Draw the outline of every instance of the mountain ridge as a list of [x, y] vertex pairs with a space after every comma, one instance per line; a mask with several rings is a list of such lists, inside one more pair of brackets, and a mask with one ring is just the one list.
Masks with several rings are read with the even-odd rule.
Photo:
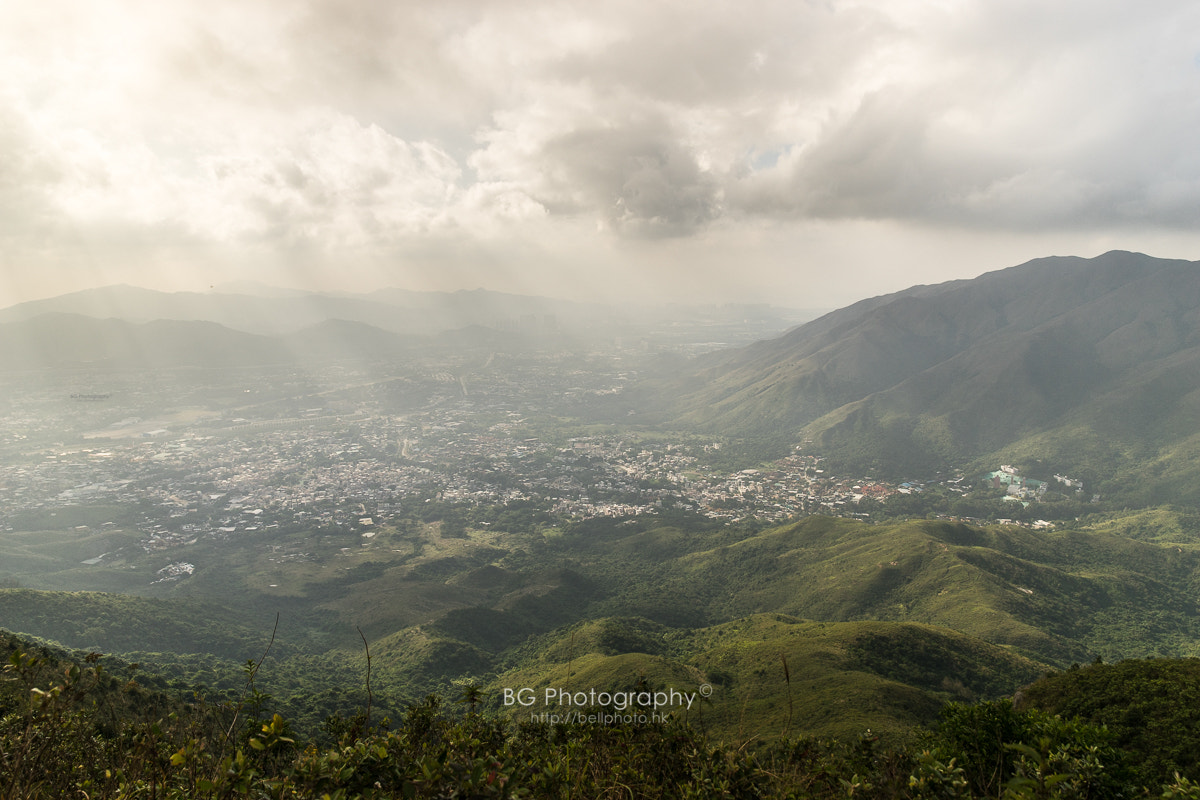
[[0, 322], [0, 371], [79, 367], [160, 369], [183, 368], [236, 368], [326, 362], [388, 360], [424, 348], [525, 349], [538, 346], [538, 338], [476, 325], [438, 331], [430, 335], [402, 334], [360, 321], [331, 318], [309, 324], [285, 334], [255, 334], [206, 320], [154, 319], [142, 322], [113, 318], [98, 318], [66, 312], [46, 312], [24, 320]]
[[364, 323], [394, 333], [427, 335], [480, 323], [491, 324], [500, 319], [518, 319], [523, 315], [568, 315], [581, 318], [596, 314], [595, 310], [585, 313], [581, 304], [539, 297], [475, 290], [464, 292], [421, 292], [402, 290], [379, 290], [363, 294], [293, 291], [259, 292], [167, 292], [124, 284], [119, 284], [71, 292], [54, 297], [20, 303], [0, 310], [0, 322], [13, 322], [31, 319], [46, 313], [70, 313], [100, 319], [114, 318], [141, 324], [158, 319], [213, 322], [252, 334], [287, 334], [333, 319]]
[[[1030, 437], [1066, 438], [1065, 426], [1082, 426], [1115, 434], [1116, 448], [1158, 457], [1158, 448], [1178, 443], [1200, 407], [1200, 383], [1187, 378], [1200, 367], [1200, 270], [1196, 263], [1113, 250], [1097, 258], [1050, 257], [986, 274], [972, 280], [917, 287], [860, 302], [793, 329], [781, 337], [699, 359], [689, 371], [624, 398], [630, 404], [644, 403], [648, 417], [682, 427], [788, 437], [796, 444], [809, 439], [818, 451], [849, 467], [898, 474], [933, 471], [949, 464], [981, 464], [1015, 450], [1030, 451]], [[1134, 387], [1160, 385], [1163, 390], [1152, 397]], [[1134, 469], [1139, 458], [1130, 455], [1120, 467]], [[653, 395], [673, 398], [654, 407]], [[1065, 457], [1067, 447], [1050, 444]]]

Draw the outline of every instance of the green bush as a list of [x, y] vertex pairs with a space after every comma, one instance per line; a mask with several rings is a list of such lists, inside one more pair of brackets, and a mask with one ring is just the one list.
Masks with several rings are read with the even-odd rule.
[[[450, 712], [435, 695], [409, 706], [397, 725], [370, 726], [365, 714], [348, 720], [333, 717], [326, 726], [329, 743], [298, 742], [287, 720], [277, 714], [258, 715], [251, 663], [241, 701], [216, 705], [171, 701], [107, 673], [94, 654], [80, 663], [14, 651], [5, 669], [3, 717], [0, 721], [0, 800], [82, 797], [211, 800], [231, 798], [602, 798], [859, 798], [870, 800], [945, 800], [952, 798], [1099, 800], [1140, 794], [1104, 728], [1038, 711], [1019, 711], [1009, 701], [948, 705], [920, 748], [885, 747], [868, 731], [853, 743], [782, 740], [755, 750], [711, 743], [701, 734], [680, 723], [608, 724], [585, 715], [571, 724], [514, 723], [478, 713], [479, 687], [467, 687], [459, 699], [466, 709]], [[1169, 800], [1200, 797], [1195, 783], [1178, 775], [1160, 791]]]

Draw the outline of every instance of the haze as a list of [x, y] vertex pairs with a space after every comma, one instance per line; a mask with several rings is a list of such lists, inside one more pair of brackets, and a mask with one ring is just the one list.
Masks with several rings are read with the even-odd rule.
[[571, 298], [652, 298], [829, 307], [908, 286], [965, 277], [1050, 254], [1091, 256], [1117, 248], [1194, 260], [1199, 252], [1200, 160], [1193, 142], [1200, 127], [1200, 7], [1188, 2], [794, 2], [702, 3], [213, 1], [87, 3], [55, 0], [0, 5], [0, 305], [116, 282], [194, 292], [238, 280], [312, 289], [486, 289]]

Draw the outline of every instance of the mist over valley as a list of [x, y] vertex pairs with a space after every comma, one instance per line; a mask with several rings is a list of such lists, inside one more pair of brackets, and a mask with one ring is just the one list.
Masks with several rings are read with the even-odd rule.
[[[605, 691], [649, 680], [715, 686], [705, 724], [723, 737], [745, 728], [747, 706], [759, 726], [782, 731], [773, 661], [783, 657], [795, 676], [814, 663], [799, 729], [845, 738], [863, 725], [898, 733], [933, 717], [944, 701], [1005, 696], [1045, 671], [1075, 662], [1198, 654], [1200, 614], [1190, 592], [1197, 575], [1189, 360], [1200, 341], [1195, 264], [1116, 252], [1094, 259], [1046, 259], [969, 281], [913, 288], [804, 321], [805, 312], [731, 306], [623, 316], [597, 306], [585, 317], [546, 300], [477, 294], [406, 298], [420, 309], [455, 307], [414, 334], [367, 320], [294, 315], [295, 297], [256, 297], [262, 317], [293, 318], [297, 329], [253, 333], [217, 321], [249, 296], [181, 298], [120, 288], [5, 309], [5, 395], [0, 436], [0, 607], [9, 630], [138, 662], [170, 686], [236, 694], [239, 670], [279, 622], [259, 681], [299, 725], [356, 707], [355, 666], [371, 653], [376, 708], [392, 710], [467, 682], [482, 687], [490, 713], [505, 714], [502, 688], [555, 686], [563, 669]], [[830, 685], [856, 681], [854, 713], [830, 714]], [[724, 642], [753, 630], [764, 651], [726, 651]], [[919, 665], [894, 659], [901, 640], [929, 655]], [[110, 316], [134, 299], [154, 302], [140, 318]], [[315, 704], [305, 686], [335, 679], [339, 689]], [[308, 308], [325, 308], [326, 297], [305, 297]]]

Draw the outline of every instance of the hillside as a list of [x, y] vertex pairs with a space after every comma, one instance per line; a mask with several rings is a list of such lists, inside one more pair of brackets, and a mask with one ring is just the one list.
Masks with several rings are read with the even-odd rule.
[[[895, 739], [906, 737], [916, 726], [931, 724], [945, 702], [1000, 697], [1045, 671], [1045, 666], [969, 636], [929, 626], [885, 622], [823, 623], [775, 614], [760, 614], [705, 628], [676, 632], [638, 619], [591, 619], [538, 643], [537, 656], [502, 674], [489, 685], [490, 707], [518, 718], [566, 711], [557, 691], [588, 690], [615, 693], [670, 689], [699, 694], [689, 708], [686, 699], [670, 708], [672, 715], [709, 732], [721, 741], [742, 742], [797, 734], [851, 740], [867, 728]], [[527, 687], [530, 705], [504, 704], [504, 688]]]
[[805, 440], [838, 463], [904, 475], [996, 458], [1038, 458], [1107, 491], [1122, 491], [1145, 465], [1152, 468], [1136, 492], [1145, 503], [1198, 495], [1191, 457], [1200, 445], [1195, 433], [1200, 414], [1200, 274], [1195, 263], [1115, 251], [1092, 259], [1050, 257], [969, 280], [912, 289], [859, 303], [802, 326], [781, 337], [699, 361], [689, 376], [654, 387], [656, 394], [674, 398], [663, 413], [679, 425], [754, 434], [783, 431], [794, 442]]
[[[673, 630], [709, 627], [756, 614], [775, 613], [828, 622], [868, 620], [920, 623], [959, 631], [1047, 663], [1200, 654], [1200, 612], [1192, 598], [1200, 573], [1200, 549], [1186, 519], [1163, 511], [1120, 517], [1062, 531], [1037, 531], [1014, 526], [980, 527], [930, 520], [883, 525], [817, 516], [757, 531], [717, 525], [681, 527], [654, 522], [591, 521], [548, 540], [535, 532], [495, 536], [485, 528], [468, 529], [464, 538], [443, 538], [436, 527], [381, 528], [371, 543], [352, 555], [339, 551], [337, 540], [286, 566], [268, 559], [293, 533], [264, 534], [242, 546], [192, 547], [191, 556], [199, 566], [184, 584], [143, 584], [142, 592], [169, 597], [170, 609], [103, 610], [120, 596], [72, 593], [37, 602], [33, 590], [0, 590], [0, 626], [62, 641], [69, 646], [132, 650], [146, 635], [118, 623], [131, 613], [152, 622], [161, 642], [177, 636], [207, 642], [184, 611], [200, 601], [224, 608], [231, 596], [245, 598], [259, 613], [204, 611], [213, 640], [206, 649], [247, 656], [263, 643], [276, 610], [284, 614], [280, 644], [294, 639], [316, 642], [301, 629], [314, 626], [339, 633], [323, 647], [339, 642], [355, 650], [357, 626], [373, 641], [391, 640], [416, 681], [431, 686], [460, 660], [478, 673], [494, 667], [531, 638], [591, 618], [636, 617]], [[90, 589], [94, 582], [110, 583], [107, 571], [63, 568], [78, 564], [78, 552], [67, 548], [60, 562], [51, 550], [38, 554], [47, 578], [63, 588]], [[116, 568], [130, 575], [154, 574], [131, 551]], [[159, 565], [162, 556], [144, 555], [147, 565]]]
[[283, 363], [291, 359], [287, 349], [273, 338], [237, 331], [212, 322], [167, 320], [133, 323], [118, 319], [97, 319], [77, 314], [47, 313], [28, 320], [0, 323], [0, 370], [55, 368], [103, 367], [112, 368], [241, 367]]
[[[271, 634], [272, 617], [258, 615], [259, 628], [252, 627], [244, 614], [211, 602], [195, 600], [184, 601], [95, 592], [46, 592], [23, 589], [0, 589], [0, 627], [13, 631], [32, 633], [76, 649], [126, 653], [151, 650], [179, 654], [206, 654], [239, 660], [265, 648]], [[281, 651], [295, 652], [293, 622], [288, 620], [277, 645]]]
[[1018, 699], [1020, 708], [1040, 710], [1107, 728], [1115, 745], [1132, 756], [1130, 761], [1145, 786], [1170, 780], [1175, 773], [1190, 776], [1200, 774], [1200, 709], [1195, 701], [1200, 695], [1200, 660], [1136, 659], [1113, 664], [1099, 662], [1047, 675], [1021, 691]]
[[[373, 660], [377, 708], [396, 709], [429, 693], [452, 694], [468, 682], [484, 686], [493, 705], [505, 687], [543, 687], [571, 675], [572, 685], [625, 686], [639, 681], [718, 688], [704, 717], [723, 738], [756, 729], [775, 736], [790, 726], [781, 711], [793, 697], [793, 732], [844, 736], [856, 725], [897, 732], [930, 720], [944, 701], [1007, 695], [1048, 667], [1149, 656], [1194, 656], [1200, 653], [1200, 612], [1193, 597], [1200, 574], [1200, 552], [1189, 519], [1162, 510], [1102, 520], [1073, 530], [1037, 531], [1011, 526], [979, 527], [929, 520], [883, 525], [817, 516], [763, 530], [717, 524], [667, 525], [652, 518], [589, 521], [547, 538], [539, 530], [500, 535], [467, 519], [461, 536], [443, 536], [439, 525], [380, 526], [370, 544], [345, 552], [335, 538], [302, 561], [272, 562], [269, 557], [295, 534], [280, 531], [218, 548], [191, 544], [196, 573], [176, 586], [145, 584], [146, 597], [17, 589], [0, 591], [0, 626], [76, 647], [123, 654], [179, 682], [198, 682], [228, 693], [240, 684], [238, 664], [263, 655], [277, 610], [281, 620], [260, 682], [290, 716], [313, 724], [335, 709], [361, 704], [367, 640]], [[105, 574], [61, 568], [79, 562], [78, 549], [38, 552], [45, 574], [81, 590]], [[152, 573], [162, 556], [127, 551], [113, 567], [129, 577]]]
[[967, 633], [1051, 663], [1067, 663], [1100, 654], [1108, 659], [1152, 655], [1195, 655], [1200, 637], [1200, 612], [1190, 594], [1200, 566], [1200, 552], [1190, 540], [1137, 542], [1102, 529], [1047, 532], [1009, 526], [979, 527], [928, 520], [880, 526], [824, 517], [811, 517], [732, 540], [715, 531], [707, 537], [654, 527], [609, 538], [594, 533], [585, 541], [567, 542], [614, 593], [597, 604], [604, 612], [633, 614], [676, 626], [709, 625], [755, 613], [781, 613], [825, 621], [877, 619], [931, 624]]

